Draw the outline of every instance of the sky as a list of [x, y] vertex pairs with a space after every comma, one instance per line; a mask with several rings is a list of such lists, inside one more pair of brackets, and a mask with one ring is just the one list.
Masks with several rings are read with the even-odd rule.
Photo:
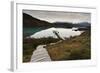
[[26, 13], [32, 16], [33, 17], [43, 20], [53, 23], [54, 22], [69, 22], [74, 23], [85, 22], [89, 22], [90, 24], [91, 20], [91, 14], [90, 13], [86, 13], [80, 12], [81, 13], [77, 12], [64, 12], [58, 11], [60, 12], [52, 11], [44, 11], [30, 10], [23, 10], [23, 13]]

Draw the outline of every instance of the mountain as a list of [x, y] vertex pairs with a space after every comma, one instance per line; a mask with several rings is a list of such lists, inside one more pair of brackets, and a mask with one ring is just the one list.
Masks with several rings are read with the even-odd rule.
[[90, 27], [90, 23], [86, 22], [75, 23], [74, 25], [74, 23], [64, 22], [56, 22], [52, 23], [42, 20], [36, 18], [31, 16], [32, 15], [29, 15], [25, 13], [23, 13], [23, 26], [26, 27], [42, 27], [46, 29], [49, 28], [53, 27], [58, 28], [66, 28], [79, 27], [87, 27], [85, 28]]
[[56, 27], [60, 27], [58, 26], [65, 28], [66, 28], [79, 27], [79, 28], [82, 27], [90, 27], [92, 25], [90, 23], [86, 22], [74, 23], [62, 22], [54, 22], [53, 25], [54, 23]]
[[90, 25], [90, 23], [86, 22], [83, 22], [79, 23], [79, 25], [85, 27], [89, 27]]
[[32, 16], [25, 13], [23, 13], [23, 26], [26, 27], [38, 27], [47, 26], [51, 24], [52, 23], [50, 23], [46, 21], [40, 20], [36, 18], [32, 17]]
[[72, 29], [58, 28], [51, 28], [47, 29], [37, 32], [29, 37], [30, 38], [49, 38], [47, 37], [58, 38], [64, 40], [66, 38], [67, 38], [80, 35], [83, 31], [73, 31]]

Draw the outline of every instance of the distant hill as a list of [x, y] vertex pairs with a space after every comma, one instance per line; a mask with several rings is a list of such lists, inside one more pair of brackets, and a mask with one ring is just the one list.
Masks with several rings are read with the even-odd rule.
[[45, 28], [43, 27], [47, 28], [45, 29], [53, 27], [60, 28], [66, 28], [79, 27], [89, 27], [89, 29], [91, 24], [87, 22], [75, 23], [75, 24], [67, 22], [56, 22], [52, 23], [42, 20], [36, 18], [31, 16], [32, 15], [29, 15], [25, 13], [23, 13], [23, 26], [26, 27], [41, 27]]
[[65, 27], [66, 28], [79, 27], [90, 27], [91, 25], [91, 24], [87, 22], [75, 23], [76, 24], [65, 22], [55, 22], [55, 24], [54, 22], [55, 26]]
[[39, 27], [46, 26], [50, 25], [50, 23], [42, 20], [40, 20], [29, 15], [25, 13], [23, 13], [23, 26], [26, 27], [37, 27], [41, 26]]

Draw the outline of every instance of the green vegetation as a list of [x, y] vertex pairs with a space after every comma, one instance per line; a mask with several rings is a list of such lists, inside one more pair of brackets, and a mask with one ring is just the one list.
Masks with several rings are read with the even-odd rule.
[[[47, 38], [42, 38], [38, 39], [34, 38], [29, 38], [23, 39], [23, 62], [29, 62], [31, 58], [33, 52], [36, 48], [38, 45], [46, 44], [47, 45], [46, 48], [50, 56], [53, 61], [69, 60], [77, 60], [86, 59], [90, 59], [91, 57], [91, 48], [90, 50], [91, 46], [90, 48], [91, 44], [90, 46], [91, 41], [89, 40], [91, 40], [90, 37], [90, 31], [85, 31], [85, 32], [80, 35], [81, 36], [72, 37], [68, 39], [64, 40], [56, 39], [51, 37]], [[49, 44], [51, 43], [56, 43], [54, 44]]]
[[23, 39], [23, 62], [29, 62], [31, 58], [33, 52], [36, 48], [38, 45], [46, 44], [53, 43], [57, 43], [55, 42], [59, 41], [59, 39], [55, 39], [55, 38], [50, 37], [48, 38], [42, 38], [38, 39], [34, 38], [29, 38]]
[[80, 35], [81, 36], [72, 37], [69, 39], [64, 40], [53, 45], [47, 45], [46, 47], [50, 56], [53, 61], [68, 60], [75, 60], [86, 59], [90, 59], [91, 57], [91, 51], [90, 47], [91, 49], [90, 45], [91, 47], [90, 42], [90, 32], [89, 31], [85, 31], [85, 32]]

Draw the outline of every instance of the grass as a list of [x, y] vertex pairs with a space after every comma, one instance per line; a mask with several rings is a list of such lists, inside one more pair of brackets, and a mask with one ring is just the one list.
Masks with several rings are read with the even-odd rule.
[[[23, 41], [23, 62], [29, 62], [31, 58], [32, 54], [38, 45], [46, 44], [47, 45], [46, 48], [50, 56], [53, 61], [69, 60], [77, 60], [86, 59], [90, 59], [91, 57], [91, 47], [89, 46], [91, 46], [90, 42], [91, 44], [90, 34], [91, 36], [90, 31], [85, 31], [85, 32], [81, 34], [82, 35], [76, 37], [72, 37], [68, 39], [64, 40], [61, 41], [61, 40], [50, 37], [48, 38], [43, 38], [39, 39], [33, 38], [29, 39], [31, 38], [24, 38]], [[49, 43], [56, 43], [51, 45], [52, 44]]]
[[47, 44], [51, 43], [55, 43], [55, 42], [59, 41], [59, 39], [55, 39], [55, 38], [50, 37], [48, 38], [42, 38], [38, 39], [34, 38], [24, 38], [23, 41], [23, 62], [29, 62], [33, 53], [33, 52], [36, 48], [38, 45]]
[[68, 60], [75, 60], [86, 59], [90, 59], [91, 57], [91, 51], [90, 47], [91, 49], [90, 45], [91, 47], [90, 42], [91, 42], [90, 39], [90, 32], [88, 31], [86, 31], [79, 36], [75, 37], [71, 37], [71, 38], [60, 42], [53, 45], [47, 45], [46, 47], [50, 56], [53, 61]]

